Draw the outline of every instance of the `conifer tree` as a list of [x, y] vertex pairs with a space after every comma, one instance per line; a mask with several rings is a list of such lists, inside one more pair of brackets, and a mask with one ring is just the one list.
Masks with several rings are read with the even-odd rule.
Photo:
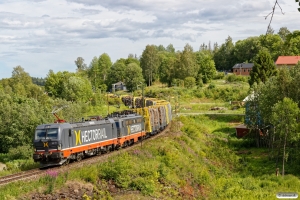
[[251, 87], [255, 82], [258, 84], [261, 82], [264, 83], [271, 77], [277, 74], [277, 70], [269, 52], [265, 49], [261, 50], [260, 50], [258, 54], [254, 57], [254, 64], [253, 68], [250, 73], [250, 78], [249, 83]]

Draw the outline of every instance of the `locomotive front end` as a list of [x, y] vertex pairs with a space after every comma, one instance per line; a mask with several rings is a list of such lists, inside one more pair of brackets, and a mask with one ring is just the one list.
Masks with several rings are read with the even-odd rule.
[[33, 158], [35, 162], [40, 162], [41, 166], [44, 167], [55, 165], [60, 165], [63, 160], [63, 152], [61, 152], [61, 146], [62, 144], [60, 138], [60, 129], [58, 125], [56, 124], [52, 124], [54, 125], [41, 125], [36, 128], [34, 141], [34, 145], [35, 151], [33, 155]]

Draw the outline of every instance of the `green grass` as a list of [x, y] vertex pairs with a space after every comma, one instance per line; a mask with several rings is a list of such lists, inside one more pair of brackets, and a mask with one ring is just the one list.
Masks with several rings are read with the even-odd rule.
[[[233, 138], [234, 132], [234, 124], [243, 121], [243, 116], [198, 115], [200, 116], [180, 117], [180, 122], [172, 122], [171, 131], [165, 136], [158, 139], [154, 142], [144, 141], [142, 145], [131, 151], [122, 153], [111, 158], [106, 162], [75, 170], [57, 176], [51, 186], [45, 177], [25, 185], [21, 183], [14, 183], [0, 188], [0, 199], [10, 199], [14, 197], [19, 197], [31, 191], [37, 190], [43, 193], [54, 192], [65, 185], [68, 180], [88, 182], [94, 185], [96, 191], [102, 191], [95, 194], [97, 198], [117, 198], [121, 199], [128, 196], [131, 191], [137, 191], [136, 196], [163, 199], [271, 199], [276, 199], [275, 194], [280, 191], [289, 192], [299, 192], [300, 184], [299, 178], [290, 174], [283, 177], [275, 177], [274, 162], [268, 160], [266, 149], [244, 148], [245, 141]], [[108, 191], [107, 183], [121, 189], [125, 193], [112, 194]], [[240, 151], [249, 151], [245, 154], [236, 154]], [[177, 123], [181, 124], [181, 132], [177, 128]]]

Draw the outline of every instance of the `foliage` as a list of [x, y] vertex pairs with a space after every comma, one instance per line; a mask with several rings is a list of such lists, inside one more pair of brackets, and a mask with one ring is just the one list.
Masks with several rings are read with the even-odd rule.
[[12, 73], [12, 77], [7, 79], [4, 79], [0, 80], [0, 88], [7, 94], [12, 95], [14, 94], [29, 98], [34, 98], [37, 100], [42, 100], [43, 98], [43, 89], [37, 85], [33, 83], [32, 79], [27, 72], [25, 72], [23, 68], [20, 66], [16, 66], [18, 67], [15, 67]]
[[225, 43], [221, 45], [221, 46], [214, 54], [214, 61], [216, 65], [217, 70], [231, 70], [232, 66], [236, 63], [234, 59], [234, 45], [230, 36], [228, 36], [228, 37], [225, 41]]
[[121, 81], [125, 82], [127, 67], [129, 64], [133, 63], [139, 66], [140, 65], [138, 60], [134, 58], [128, 58], [126, 59], [120, 59], [115, 62], [109, 70], [107, 79], [106, 83], [108, 86], [108, 88], [111, 88], [112, 84], [116, 83], [120, 81]]
[[203, 51], [196, 53], [196, 57], [198, 68], [199, 69], [198, 74], [200, 74], [202, 75], [202, 79], [203, 83], [207, 83], [211, 81], [216, 73], [216, 70], [214, 61], [210, 53], [206, 53]]
[[299, 115], [299, 108], [297, 104], [292, 100], [288, 98], [284, 98], [283, 101], [281, 101], [275, 104], [272, 109], [272, 123], [275, 127], [276, 125], [276, 130], [281, 138], [284, 138], [283, 148], [283, 161], [282, 170], [282, 174], [283, 176], [285, 172], [284, 169], [284, 165], [286, 157], [286, 145], [289, 140], [296, 141], [300, 140], [299, 133], [297, 133], [297, 119]]
[[35, 127], [43, 122], [47, 121], [48, 118], [40, 103], [33, 99], [30, 99], [18, 96], [10, 96], [1, 92], [0, 93], [0, 147], [0, 152], [8, 152], [9, 148], [25, 145], [31, 144]]
[[[260, 51], [263, 48], [267, 49], [270, 54], [271, 58], [273, 62], [277, 60], [278, 56], [280, 56], [282, 52], [281, 51], [281, 47], [282, 47], [284, 43], [280, 36], [276, 34], [265, 34], [267, 35], [263, 35], [259, 36], [259, 38], [261, 47]], [[259, 52], [258, 53], [259, 55]]]
[[63, 85], [65, 81], [66, 80], [67, 80], [72, 76], [74, 76], [74, 73], [66, 72], [67, 71], [55, 73], [54, 74], [53, 70], [49, 70], [49, 73], [48, 73], [46, 78], [45, 89], [48, 94], [56, 98], [62, 98], [63, 88], [64, 90]]
[[285, 42], [286, 40], [287, 35], [291, 33], [287, 28], [288, 27], [281, 27], [278, 32], [277, 34], [279, 35], [281, 39]]
[[155, 46], [153, 45], [147, 45], [141, 56], [140, 60], [140, 64], [142, 69], [143, 77], [146, 81], [149, 87], [153, 82], [157, 76], [157, 73], [159, 65], [159, 59], [157, 50]]
[[[268, 128], [268, 137], [261, 136], [257, 133], [256, 140], [262, 145], [270, 147], [270, 153], [269, 155], [271, 159], [276, 160], [278, 166], [278, 161], [281, 156], [291, 162], [298, 163], [300, 159], [299, 155], [296, 151], [299, 139], [296, 133], [299, 133], [299, 126], [295, 127], [293, 121], [299, 117], [295, 114], [291, 119], [287, 113], [282, 113], [286, 110], [284, 107], [288, 108], [293, 105], [295, 106], [290, 109], [290, 113], [296, 112], [300, 104], [299, 97], [299, 88], [296, 86], [299, 80], [300, 75], [300, 71], [298, 67], [295, 67], [290, 69], [284, 68], [280, 69], [278, 77], [272, 77], [264, 84], [254, 85], [253, 89], [254, 99], [249, 101], [251, 102], [253, 111], [252, 117], [246, 110], [246, 114], [251, 118], [252, 124], [257, 125], [263, 129]], [[284, 152], [287, 152], [288, 157], [284, 156]], [[279, 119], [279, 117], [286, 116], [286, 117]], [[284, 128], [289, 125], [288, 129]], [[293, 138], [289, 136], [294, 135]]]
[[76, 66], [77, 66], [77, 70], [76, 68], [77, 72], [78, 72], [86, 70], [87, 68], [86, 64], [84, 63], [84, 59], [81, 57], [79, 57], [74, 61]]
[[243, 40], [240, 40], [235, 43], [234, 51], [234, 55], [236, 59], [236, 63], [251, 62], [253, 62], [253, 58], [258, 54], [260, 47], [260, 42], [259, 37], [249, 37]]
[[233, 74], [230, 74], [226, 76], [225, 79], [226, 81], [231, 82], [248, 82], [248, 77], [246, 76], [241, 76]]
[[219, 79], [224, 79], [225, 75], [225, 73], [223, 72], [217, 72], [214, 76], [213, 78], [214, 80]]
[[47, 185], [48, 183], [48, 186], [44, 193], [46, 194], [50, 194], [54, 191], [55, 185], [56, 180], [59, 174], [59, 172], [55, 170], [48, 169], [46, 172], [46, 176], [44, 177], [42, 177], [42, 182], [46, 183]]
[[44, 86], [45, 84], [45, 79], [44, 78], [32, 77], [31, 76], [32, 80], [32, 84], [33, 83], [40, 86]]
[[160, 64], [158, 70], [159, 75], [160, 79], [160, 82], [168, 84], [169, 88], [171, 86], [172, 82], [172, 81], [175, 77], [175, 72], [176, 54], [173, 52], [160, 52], [159, 54]]
[[92, 96], [92, 87], [90, 82], [86, 77], [82, 77], [73, 73], [65, 72], [59, 72], [55, 74], [51, 69], [48, 74], [46, 79], [45, 88], [48, 94], [52, 96], [57, 98], [61, 98], [65, 99], [69, 101], [85, 102], [89, 101]]
[[188, 44], [186, 44], [183, 51], [178, 54], [177, 55], [177, 61], [175, 65], [175, 77], [178, 79], [184, 80], [187, 77], [196, 77], [197, 73], [198, 73], [199, 67], [196, 63], [195, 55], [193, 51], [193, 48]]
[[7, 154], [7, 156], [9, 159], [10, 160], [24, 159], [24, 160], [28, 159], [27, 160], [31, 158], [32, 156], [32, 147], [28, 144], [24, 144], [26, 145], [10, 148]]
[[129, 92], [133, 91], [137, 89], [137, 88], [139, 84], [141, 88], [141, 83], [145, 82], [144, 81], [142, 74], [142, 69], [135, 63], [130, 63], [127, 67], [127, 69], [125, 73], [125, 81], [126, 87]]
[[300, 39], [300, 31], [294, 31], [294, 32], [287, 35], [286, 45], [288, 49], [287, 53], [289, 54], [287, 55], [292, 55], [297, 56], [295, 55], [300, 55], [300, 43], [299, 45]]
[[99, 68], [98, 58], [95, 56], [92, 60], [88, 68], [88, 76], [94, 89], [99, 88], [99, 87], [102, 83], [100, 78], [98, 77], [100, 77], [100, 73]]
[[193, 88], [196, 84], [195, 78], [193, 77], [186, 77], [184, 80], [184, 84], [186, 88]]
[[90, 100], [93, 94], [92, 87], [90, 82], [87, 78], [75, 76], [71, 76], [63, 82], [61, 97], [69, 101], [84, 102], [86, 102]]
[[106, 81], [108, 72], [112, 65], [111, 59], [110, 58], [108, 54], [104, 53], [100, 55], [98, 59], [98, 68], [101, 81], [100, 83], [102, 84]]
[[274, 62], [271, 57], [268, 51], [266, 50], [260, 50], [258, 54], [254, 59], [254, 64], [253, 68], [250, 73], [250, 77], [249, 84], [252, 85], [256, 82], [257, 83], [261, 83], [259, 82], [265, 83], [268, 79], [269, 78], [277, 74], [277, 71]]

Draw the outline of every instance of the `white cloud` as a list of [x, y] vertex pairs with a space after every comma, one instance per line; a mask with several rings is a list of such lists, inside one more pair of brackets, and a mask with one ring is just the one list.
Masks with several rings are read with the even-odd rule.
[[[109, 0], [30, 0], [12, 0], [8, 1], [0, 1], [0, 78], [10, 77], [13, 67], [20, 65], [32, 76], [45, 77], [50, 68], [56, 71], [62, 70], [75, 71], [74, 61], [79, 56], [83, 57], [88, 65], [94, 56], [98, 56], [105, 52], [109, 54], [113, 61], [123, 57], [127, 57], [129, 53], [140, 55], [147, 44], [166, 45], [172, 43], [177, 50], [182, 50], [186, 43], [191, 44], [195, 50], [199, 49], [200, 44], [209, 42], [222, 44], [229, 34], [235, 41], [252, 36], [257, 36], [265, 33], [269, 20], [263, 19], [271, 10], [274, 3], [273, 0], [239, 0], [228, 0], [224, 2], [217, 0], [192, 0], [188, 1], [162, 0], [117, 0], [113, 1]], [[285, 14], [283, 16], [278, 7], [273, 19], [272, 26], [276, 32], [281, 27], [285, 26], [292, 31], [299, 27], [298, 20], [300, 16], [295, 3], [288, 0], [278, 0]]]

